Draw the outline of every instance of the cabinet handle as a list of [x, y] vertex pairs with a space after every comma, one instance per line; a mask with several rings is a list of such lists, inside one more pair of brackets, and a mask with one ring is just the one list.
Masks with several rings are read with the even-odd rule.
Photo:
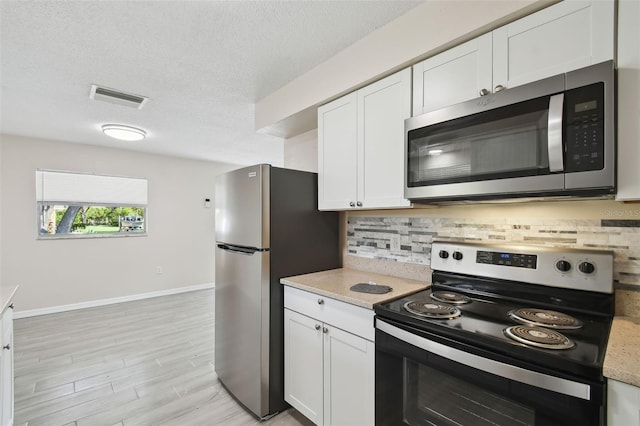
[[321, 329], [321, 326], [318, 324], [315, 325], [315, 330], [318, 331]]
[[485, 96], [491, 93], [490, 92], [490, 91], [484, 88], [480, 90], [479, 93], [480, 96]]
[[494, 92], [498, 92], [504, 90], [505, 88], [504, 86], [499, 84], [500, 85], [496, 85], [494, 89]]
[[329, 330], [328, 329], [327, 327], [323, 327], [322, 330], [324, 334], [327, 334]]
[[363, 206], [362, 202], [359, 201], [355, 204], [359, 207], [362, 207]]
[[355, 203], [353, 201], [349, 203], [350, 208], [351, 207], [355, 207]]
[[323, 305], [324, 304], [324, 300], [322, 299], [318, 299], [317, 302], [319, 305]]
[[12, 349], [11, 348], [10, 344], [6, 344], [8, 345], [3, 346], [3, 349], [8, 350]]

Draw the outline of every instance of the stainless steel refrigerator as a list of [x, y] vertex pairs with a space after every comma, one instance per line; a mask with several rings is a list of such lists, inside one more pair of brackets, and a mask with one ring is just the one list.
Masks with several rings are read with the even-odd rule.
[[215, 213], [216, 244], [215, 263], [215, 369], [223, 385], [247, 408], [259, 418], [266, 418], [289, 407], [284, 401], [283, 310], [283, 287], [279, 281], [283, 277], [341, 267], [338, 238], [338, 215], [334, 212], [318, 212], [317, 207], [317, 174], [280, 168], [262, 164], [237, 170], [218, 176], [216, 180]]

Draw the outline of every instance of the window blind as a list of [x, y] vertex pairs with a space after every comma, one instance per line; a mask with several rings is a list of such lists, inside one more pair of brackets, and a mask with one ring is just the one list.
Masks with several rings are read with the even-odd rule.
[[115, 205], [140, 206], [147, 206], [148, 179], [109, 176], [57, 171], [36, 170], [36, 201], [40, 203], [65, 205], [72, 204]]

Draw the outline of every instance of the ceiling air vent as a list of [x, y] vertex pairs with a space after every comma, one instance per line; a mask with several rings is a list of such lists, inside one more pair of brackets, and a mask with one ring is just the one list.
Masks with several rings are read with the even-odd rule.
[[113, 89], [92, 85], [89, 98], [92, 99], [111, 103], [135, 108], [140, 110], [148, 100], [148, 98], [143, 96], [127, 93]]

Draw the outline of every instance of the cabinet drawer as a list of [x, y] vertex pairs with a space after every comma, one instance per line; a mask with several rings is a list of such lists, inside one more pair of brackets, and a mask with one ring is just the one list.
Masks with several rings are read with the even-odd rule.
[[374, 342], [375, 329], [373, 323], [374, 311], [357, 306], [324, 296], [313, 293], [288, 286], [285, 286], [284, 301], [284, 307], [323, 322]]

